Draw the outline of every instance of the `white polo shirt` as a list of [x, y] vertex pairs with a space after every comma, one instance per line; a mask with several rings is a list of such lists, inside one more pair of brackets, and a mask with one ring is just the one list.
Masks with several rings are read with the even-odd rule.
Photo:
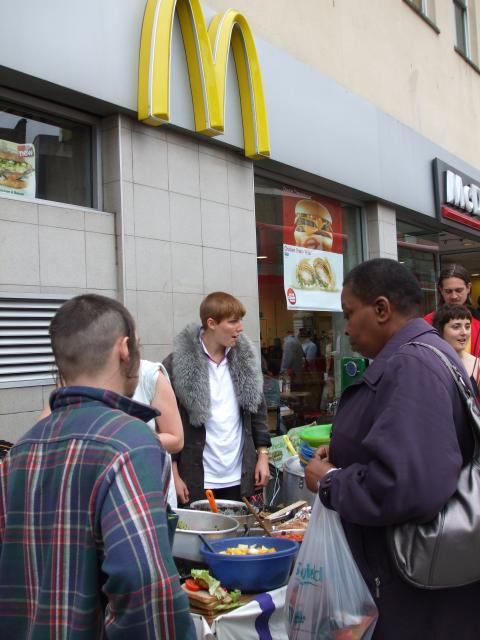
[[223, 488], [240, 485], [244, 436], [239, 405], [233, 385], [228, 365], [227, 354], [228, 348], [223, 359], [219, 364], [212, 361], [200, 335], [200, 340], [208, 362], [210, 393], [210, 417], [205, 423], [206, 439], [203, 455], [204, 479], [204, 488]]

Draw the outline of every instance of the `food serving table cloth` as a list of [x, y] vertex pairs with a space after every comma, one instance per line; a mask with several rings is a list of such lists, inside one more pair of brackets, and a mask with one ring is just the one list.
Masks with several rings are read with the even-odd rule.
[[197, 640], [289, 640], [284, 620], [285, 597], [287, 586], [281, 588], [264, 593], [253, 595], [251, 600], [246, 604], [216, 617], [210, 626], [204, 617], [198, 614], [192, 614], [197, 634]]

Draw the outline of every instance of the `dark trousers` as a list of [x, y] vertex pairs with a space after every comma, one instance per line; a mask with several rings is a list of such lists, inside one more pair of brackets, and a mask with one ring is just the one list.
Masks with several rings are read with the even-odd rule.
[[235, 486], [217, 489], [212, 489], [215, 498], [221, 500], [230, 500], [241, 501], [240, 484]]

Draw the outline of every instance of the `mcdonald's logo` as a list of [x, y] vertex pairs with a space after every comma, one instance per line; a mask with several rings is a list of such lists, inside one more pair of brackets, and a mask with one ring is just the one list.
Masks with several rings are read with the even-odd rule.
[[257, 159], [270, 156], [270, 147], [266, 106], [259, 62], [253, 35], [244, 16], [232, 9], [215, 16], [207, 28], [199, 0], [147, 0], [142, 29], [139, 66], [138, 105], [138, 119], [154, 127], [170, 121], [170, 79], [172, 31], [175, 12], [178, 18], [184, 43], [191, 90], [196, 131], [210, 137], [224, 133], [225, 113], [225, 92], [229, 51], [231, 45], [237, 72], [243, 125], [245, 154], [248, 158]]

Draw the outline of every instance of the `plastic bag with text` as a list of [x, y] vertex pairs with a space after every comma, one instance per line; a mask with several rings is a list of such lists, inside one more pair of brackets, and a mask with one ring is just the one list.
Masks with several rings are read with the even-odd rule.
[[378, 610], [353, 558], [344, 533], [340, 518], [336, 512], [325, 508], [317, 497], [312, 510], [311, 518], [288, 585], [285, 606], [286, 623], [290, 640], [370, 640], [378, 617]]

